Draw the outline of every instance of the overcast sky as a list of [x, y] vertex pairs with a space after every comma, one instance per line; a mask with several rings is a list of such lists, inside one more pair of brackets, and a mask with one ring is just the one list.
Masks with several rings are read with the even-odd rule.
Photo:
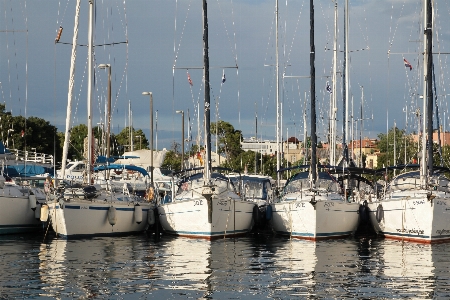
[[[200, 102], [200, 122], [203, 117], [202, 1], [174, 0], [96, 0], [95, 64], [112, 64], [112, 79], [113, 131], [117, 133], [128, 121], [128, 102], [131, 101], [134, 127], [143, 129], [148, 138], [150, 125], [149, 96], [141, 96], [144, 91], [152, 91], [157, 121], [158, 148], [169, 147], [173, 141], [181, 141], [181, 117], [175, 110], [185, 110], [186, 129], [191, 126], [193, 139], [197, 134], [198, 106]], [[422, 0], [349, 0], [350, 93], [353, 100], [354, 119], [361, 119], [361, 106], [363, 94], [363, 136], [373, 137], [396, 124], [410, 132], [417, 131], [417, 118], [412, 112], [422, 107], [419, 97], [423, 92], [421, 74], [423, 45]], [[216, 120], [216, 105], [219, 119], [229, 122], [247, 138], [255, 135], [255, 116], [258, 115], [258, 138], [274, 139], [276, 118], [275, 41], [275, 0], [210, 0], [208, 4], [212, 121]], [[1, 100], [14, 115], [37, 116], [48, 120], [63, 132], [65, 127], [70, 61], [76, 1], [21, 0], [9, 1], [0, 1]], [[283, 139], [288, 135], [303, 139], [303, 111], [307, 109], [307, 129], [309, 133], [309, 96], [310, 88], [309, 69], [309, 0], [286, 1], [279, 1], [279, 31], [280, 99], [282, 105]], [[330, 97], [326, 90], [327, 81], [331, 83], [334, 27], [334, 2], [330, 0], [315, 0], [316, 79], [318, 132], [320, 141], [326, 141]], [[434, 60], [440, 118], [440, 123], [448, 128], [447, 100], [448, 96], [448, 54], [450, 47], [450, 1], [438, 0], [435, 4]], [[72, 125], [86, 123], [87, 47], [79, 46], [77, 52]], [[342, 93], [344, 1], [338, 0], [338, 93], [338, 136], [342, 136]], [[95, 69], [94, 124], [104, 122], [105, 101], [107, 96], [107, 71]], [[88, 0], [82, 0], [78, 44], [87, 45]], [[59, 44], [54, 42], [59, 26], [64, 28]], [[402, 59], [409, 60], [413, 69], [406, 68]], [[188, 83], [187, 72], [192, 79], [193, 87]], [[224, 73], [227, 82], [220, 84]], [[188, 109], [191, 123], [188, 127]]]

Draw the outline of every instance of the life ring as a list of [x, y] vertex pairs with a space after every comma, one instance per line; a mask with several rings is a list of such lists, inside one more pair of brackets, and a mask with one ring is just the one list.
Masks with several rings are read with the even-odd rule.
[[383, 206], [380, 204], [377, 208], [376, 215], [376, 219], [379, 224], [384, 217], [384, 213]]

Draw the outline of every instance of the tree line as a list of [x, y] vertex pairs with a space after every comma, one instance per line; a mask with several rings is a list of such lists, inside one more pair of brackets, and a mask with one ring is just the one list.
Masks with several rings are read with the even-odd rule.
[[[55, 162], [61, 162], [64, 139], [64, 133], [58, 131], [56, 127], [44, 119], [32, 116], [27, 118], [20, 116], [14, 116], [5, 110], [5, 104], [0, 104], [0, 132], [3, 143], [8, 149], [15, 149], [32, 151], [55, 155]], [[211, 132], [214, 137], [217, 132], [218, 146], [218, 154], [225, 156], [226, 160], [220, 166], [243, 172], [265, 174], [276, 178], [276, 156], [268, 155], [261, 155], [255, 152], [242, 150], [240, 142], [243, 138], [242, 132], [234, 128], [230, 123], [223, 121], [211, 122]], [[420, 147], [410, 134], [406, 134], [405, 130], [394, 127], [387, 132], [378, 134], [376, 149], [379, 153], [377, 158], [378, 168], [386, 166], [408, 163], [417, 163], [420, 157]], [[68, 155], [69, 160], [83, 160], [84, 140], [87, 135], [87, 127], [84, 123], [71, 128]], [[130, 150], [130, 127], [126, 127], [118, 134], [110, 134], [110, 156], [118, 156]], [[181, 149], [180, 144], [174, 141], [165, 158], [162, 167], [171, 170], [181, 170]], [[450, 146], [444, 145], [440, 148], [438, 144], [433, 143], [433, 158], [436, 165], [450, 166]], [[149, 142], [144, 133], [141, 129], [132, 128], [134, 150], [149, 148]], [[106, 131], [97, 126], [92, 129], [98, 144], [98, 154], [106, 154]], [[185, 156], [193, 156], [204, 148], [193, 144]], [[282, 159], [281, 166], [287, 166], [286, 160]], [[301, 159], [292, 165], [301, 164]]]

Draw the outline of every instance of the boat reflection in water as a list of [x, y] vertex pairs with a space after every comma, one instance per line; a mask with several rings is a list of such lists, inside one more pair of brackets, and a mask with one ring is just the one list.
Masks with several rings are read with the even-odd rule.
[[389, 240], [385, 240], [379, 250], [379, 264], [383, 267], [380, 271], [383, 275], [383, 277], [389, 279], [385, 283], [384, 288], [388, 288], [391, 295], [400, 294], [404, 297], [410, 298], [431, 298], [448, 299], [450, 296], [450, 254], [446, 249], [445, 244], [434, 245], [424, 244], [417, 244], [399, 241]]
[[354, 261], [357, 251], [357, 244], [348, 240], [340, 240], [342, 241], [331, 240], [316, 242], [312, 242], [305, 240], [291, 239], [280, 243], [276, 252], [274, 281], [275, 287], [271, 296], [277, 298], [287, 294], [293, 296], [327, 298], [333, 295], [333, 298], [347, 297], [350, 294], [342, 287], [349, 283], [348, 278], [349, 274], [358, 273], [358, 264]]
[[165, 236], [161, 241], [160, 249], [164, 249], [164, 258], [158, 267], [159, 271], [155, 276], [157, 284], [152, 294], [154, 298], [164, 299], [181, 297], [194, 299], [205, 298], [232, 299], [237, 296], [248, 297], [258, 294], [265, 295], [267, 286], [263, 284], [261, 289], [253, 289], [254, 283], [260, 283], [259, 278], [267, 277], [260, 270], [259, 263], [255, 261], [259, 256], [258, 250], [252, 244], [251, 239], [245, 237], [237, 239], [223, 239], [210, 241], [203, 239], [195, 239]]
[[54, 298], [102, 298], [117, 295], [131, 294], [143, 297], [148, 294], [151, 289], [151, 284], [148, 278], [152, 276], [154, 256], [152, 251], [146, 251], [146, 239], [136, 236], [127, 237], [84, 239], [72, 240], [54, 239], [46, 244], [41, 244], [39, 255], [39, 271], [42, 287], [40, 296]]
[[194, 239], [179, 237], [166, 237], [162, 240], [164, 251], [164, 258], [161, 262], [159, 269], [164, 271], [154, 278], [158, 277], [162, 280], [158, 286], [163, 289], [167, 290], [167, 294], [191, 296], [196, 298], [205, 296], [208, 292], [209, 288], [208, 283], [208, 278], [211, 273], [211, 242], [203, 239]]

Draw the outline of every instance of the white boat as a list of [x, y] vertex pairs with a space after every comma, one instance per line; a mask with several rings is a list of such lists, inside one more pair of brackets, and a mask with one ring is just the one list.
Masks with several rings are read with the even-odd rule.
[[338, 181], [336, 177], [327, 172], [319, 172], [317, 178], [314, 189], [311, 186], [311, 181], [309, 172], [300, 172], [293, 176], [287, 183], [280, 198], [273, 204], [272, 221], [272, 227], [275, 232], [282, 235], [288, 235], [293, 238], [315, 240], [346, 237], [354, 233], [358, 227], [359, 219], [358, 211], [359, 207], [358, 199], [348, 196], [342, 192], [342, 186]]
[[429, 177], [426, 189], [421, 185], [420, 175], [420, 171], [411, 171], [398, 175], [392, 179], [387, 187], [385, 195], [379, 200], [369, 203], [371, 221], [377, 233], [388, 238], [425, 243], [434, 243], [450, 241], [450, 181], [444, 174], [435, 170], [433, 176]]
[[203, 173], [197, 173], [180, 182], [178, 191], [173, 199], [167, 202], [161, 202], [158, 206], [159, 218], [161, 226], [166, 233], [189, 237], [210, 239], [222, 237], [227, 237], [245, 234], [251, 230], [253, 223], [253, 209], [258, 206], [253, 202], [242, 199], [236, 192], [233, 184], [228, 178], [221, 174], [217, 173], [213, 173], [209, 181], [205, 180]]
[[[436, 243], [450, 241], [450, 192], [449, 180], [444, 173], [450, 171], [446, 168], [433, 166], [433, 147], [427, 147], [428, 141], [432, 142], [432, 125], [434, 100], [433, 96], [432, 65], [432, 37], [433, 33], [432, 18], [432, 0], [424, 0], [424, 42], [424, 90], [423, 123], [421, 159], [419, 165], [420, 171], [408, 172], [398, 175], [389, 182], [384, 195], [380, 200], [368, 204], [371, 211], [370, 216], [376, 230], [379, 234], [389, 238], [425, 243]], [[393, 169], [405, 169], [410, 166], [397, 166]]]
[[[0, 175], [0, 204], [2, 208], [0, 210], [0, 235], [7, 234], [12, 234], [38, 231], [43, 229], [42, 221], [47, 222], [47, 216], [45, 212], [49, 211], [45, 205], [46, 199], [44, 192], [38, 187], [34, 186], [29, 182], [33, 179], [24, 179], [23, 181], [15, 183], [5, 182], [3, 175]], [[41, 212], [43, 212], [42, 220], [41, 222]], [[39, 179], [35, 179], [32, 181], [36, 181]], [[43, 177], [41, 180], [45, 180]]]
[[161, 202], [158, 206], [159, 219], [161, 226], [166, 233], [190, 237], [209, 239], [234, 236], [247, 233], [252, 229], [252, 215], [255, 203], [245, 200], [238, 195], [231, 180], [218, 173], [212, 173], [211, 158], [210, 107], [209, 63], [208, 48], [208, 25], [206, 0], [203, 0], [204, 72], [205, 108], [204, 113], [206, 157], [203, 172], [187, 177], [180, 182], [179, 188], [170, 202]]
[[[345, 237], [350, 235], [356, 231], [359, 221], [358, 209], [360, 204], [352, 197], [347, 197], [348, 193], [346, 188], [338, 182], [337, 178], [330, 174], [330, 169], [317, 170], [317, 155], [316, 114], [315, 73], [314, 16], [314, 10], [313, 1], [310, 1], [310, 50], [311, 106], [311, 161], [309, 166], [299, 166], [299, 168], [309, 167], [308, 172], [301, 172], [291, 177], [286, 184], [281, 195], [273, 204], [272, 221], [272, 227], [275, 232], [284, 235], [288, 235], [294, 238], [313, 240]], [[278, 173], [284, 170], [277, 169]]]
[[[59, 187], [51, 201], [48, 202], [50, 219], [53, 229], [58, 236], [69, 237], [99, 236], [125, 234], [142, 232], [147, 228], [148, 224], [154, 222], [153, 213], [154, 204], [135, 195], [130, 195], [127, 191], [116, 193], [112, 190], [107, 190], [98, 191], [95, 186], [89, 185], [81, 187]], [[89, 57], [88, 80], [88, 150], [86, 168], [87, 183], [93, 182], [92, 164], [93, 160], [92, 133], [92, 118], [91, 111], [93, 76], [93, 24], [95, 12], [95, 1], [91, 0], [89, 4], [89, 30], [88, 53]], [[73, 84], [72, 80], [75, 61], [74, 51], [72, 51], [71, 79], [69, 84], [68, 109], [66, 120], [70, 120], [71, 94], [70, 88]], [[63, 155], [63, 161], [66, 161], [69, 137], [67, 127]], [[77, 1], [78, 8], [75, 19], [77, 28], [80, 1]], [[75, 32], [73, 46], [76, 50], [77, 41]], [[65, 176], [63, 166], [62, 179]], [[65, 122], [68, 128], [69, 122]]]

